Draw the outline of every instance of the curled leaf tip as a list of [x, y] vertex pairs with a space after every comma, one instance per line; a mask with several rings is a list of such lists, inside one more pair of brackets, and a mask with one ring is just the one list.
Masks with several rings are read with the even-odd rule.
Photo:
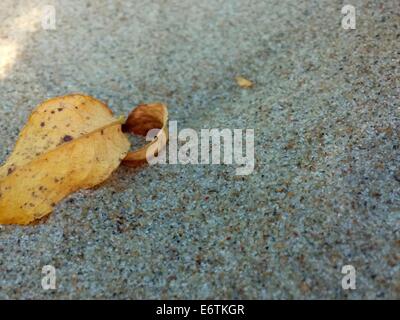
[[131, 112], [123, 126], [123, 131], [126, 132], [144, 136], [148, 134], [151, 129], [159, 129], [157, 134], [154, 137], [152, 141], [141, 148], [135, 151], [128, 152], [128, 153], [122, 163], [124, 166], [134, 167], [147, 163], [147, 155], [150, 153], [155, 153], [162, 150], [166, 145], [168, 138], [168, 128], [167, 124], [168, 120], [168, 111], [166, 105], [159, 103], [152, 103], [148, 104], [144, 104], [140, 105]]

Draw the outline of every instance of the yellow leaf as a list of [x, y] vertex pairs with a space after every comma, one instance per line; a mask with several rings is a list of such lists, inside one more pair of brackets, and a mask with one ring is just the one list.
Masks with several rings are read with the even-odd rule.
[[103, 103], [91, 97], [77, 94], [51, 99], [38, 106], [30, 117], [25, 127], [21, 132], [13, 152], [7, 161], [0, 169], [0, 224], [27, 224], [50, 213], [57, 202], [73, 192], [83, 188], [91, 188], [107, 179], [128, 153], [130, 144], [127, 138], [122, 132], [121, 127], [122, 121], [113, 117], [111, 110]]
[[141, 105], [132, 111], [124, 127], [124, 131], [144, 135], [151, 129], [160, 128], [155, 140], [136, 151], [129, 152], [130, 144], [122, 129], [123, 119], [114, 118], [110, 109], [102, 102], [89, 96], [78, 94], [73, 94], [48, 100], [37, 107], [31, 115], [20, 135], [14, 150], [4, 165], [0, 169], [0, 224], [28, 224], [49, 214], [57, 203], [68, 195], [78, 190], [91, 188], [106, 180], [122, 161], [129, 166], [135, 166], [146, 161], [147, 151], [158, 152], [165, 147], [167, 140], [167, 125], [168, 114], [166, 106], [160, 103]]

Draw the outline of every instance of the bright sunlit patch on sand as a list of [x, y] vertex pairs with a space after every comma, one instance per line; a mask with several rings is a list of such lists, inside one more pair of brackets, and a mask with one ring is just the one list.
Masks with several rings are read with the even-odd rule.
[[9, 70], [11, 69], [16, 59], [17, 53], [17, 44], [14, 42], [9, 41], [5, 40], [0, 40], [0, 79], [4, 78]]
[[33, 8], [26, 13], [6, 20], [1, 25], [1, 30], [4, 37], [0, 39], [0, 80], [6, 77], [12, 69], [17, 60], [18, 54], [30, 34], [38, 29], [40, 25], [40, 10], [37, 8]]

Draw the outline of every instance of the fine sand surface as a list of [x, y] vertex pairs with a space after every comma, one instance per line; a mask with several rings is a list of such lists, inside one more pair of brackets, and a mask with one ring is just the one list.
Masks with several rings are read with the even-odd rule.
[[[0, 298], [224, 298], [235, 299], [304, 298], [400, 298], [400, 135], [399, 85], [400, 67], [400, 7], [398, 1], [350, 1], [356, 8], [357, 19], [356, 30], [344, 30], [341, 26], [343, 1], [321, 0], [215, 0], [55, 1], [25, 1], [3, 0], [0, 5], [0, 160], [4, 162], [12, 150], [18, 134], [34, 107], [47, 98], [74, 92], [83, 92], [105, 101], [116, 114], [127, 114], [138, 103], [161, 101], [169, 105], [170, 119], [178, 121], [178, 128], [255, 129], [255, 166], [251, 176], [235, 176], [236, 165], [160, 165], [135, 169], [119, 168], [108, 181], [96, 189], [74, 194], [60, 203], [48, 220], [29, 227], [0, 226]], [[41, 288], [42, 267], [48, 264], [57, 268], [57, 290], [45, 291]], [[56, 7], [56, 30], [44, 30], [41, 25], [42, 6], [50, 4]], [[343, 290], [341, 268], [349, 264], [356, 268], [356, 290]], [[238, 74], [253, 81], [254, 88], [241, 89], [234, 80]]]

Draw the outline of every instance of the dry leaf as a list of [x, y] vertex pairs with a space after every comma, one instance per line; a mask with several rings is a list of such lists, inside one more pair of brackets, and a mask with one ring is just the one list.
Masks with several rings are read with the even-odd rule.
[[81, 189], [91, 188], [105, 181], [129, 153], [130, 143], [122, 131], [122, 120], [114, 118], [110, 109], [103, 103], [91, 97], [77, 94], [51, 99], [38, 106], [30, 117], [25, 127], [21, 132], [13, 152], [7, 161], [0, 169], [0, 224], [28, 224], [50, 213], [55, 205], [69, 194]]
[[244, 88], [249, 88], [253, 86], [253, 82], [252, 82], [249, 80], [243, 77], [239, 76], [237, 76], [236, 79], [237, 84], [241, 87]]

